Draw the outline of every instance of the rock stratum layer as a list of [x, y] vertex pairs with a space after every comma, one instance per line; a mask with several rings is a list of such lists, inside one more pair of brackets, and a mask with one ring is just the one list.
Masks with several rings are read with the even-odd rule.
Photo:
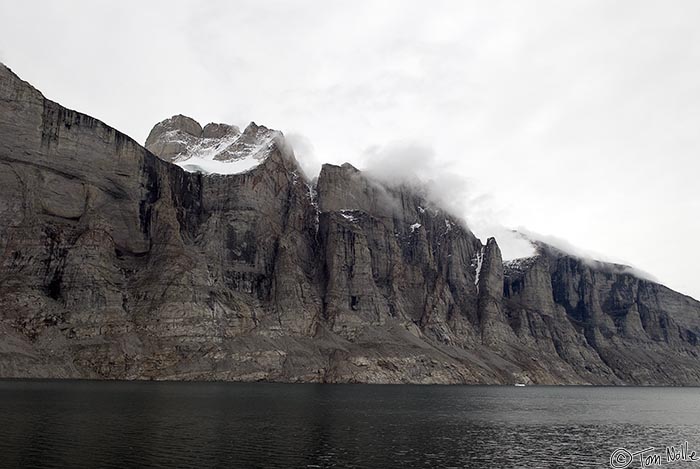
[[[170, 160], [192, 158], [187, 138], [201, 148], [217, 148], [211, 159], [236, 160], [253, 154], [257, 163], [239, 174], [211, 175], [189, 172], [158, 157], [118, 131], [89, 116], [63, 108], [0, 65], [0, 377], [19, 377], [389, 383], [700, 384], [698, 337], [700, 333], [700, 302], [628, 273], [618, 266], [585, 261], [541, 244], [537, 256], [504, 264], [495, 239], [482, 243], [458, 220], [431, 204], [417, 189], [381, 184], [351, 166], [324, 165], [316, 183], [307, 182], [282, 137], [252, 123], [244, 132], [227, 125], [201, 125], [181, 115], [158, 125], [150, 137], [149, 148]], [[167, 135], [188, 134], [183, 144], [169, 140]], [[211, 139], [228, 139], [224, 149]]]

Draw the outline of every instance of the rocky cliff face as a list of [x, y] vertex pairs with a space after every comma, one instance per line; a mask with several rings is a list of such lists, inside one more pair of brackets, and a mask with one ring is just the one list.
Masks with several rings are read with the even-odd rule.
[[[201, 124], [178, 115], [155, 126], [145, 148], [103, 123], [50, 101], [0, 65], [0, 308], [0, 376], [144, 379], [263, 380], [322, 382], [700, 384], [698, 357], [700, 303], [613, 266], [585, 261], [542, 245], [537, 256], [504, 264], [495, 239], [482, 243], [463, 223], [431, 204], [416, 188], [383, 185], [349, 165], [325, 165], [315, 183], [306, 180], [280, 133], [251, 123], [244, 131], [224, 124]], [[227, 175], [208, 174], [213, 165], [227, 164]]]

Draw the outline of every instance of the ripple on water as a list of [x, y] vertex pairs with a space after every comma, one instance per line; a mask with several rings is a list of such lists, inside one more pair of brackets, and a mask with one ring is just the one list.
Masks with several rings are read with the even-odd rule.
[[[206, 383], [144, 383], [30, 381], [0, 381], [0, 449], [5, 467], [480, 467], [484, 468], [607, 467], [611, 452], [620, 446], [634, 451], [649, 447], [663, 448], [688, 441], [691, 449], [700, 449], [700, 390], [671, 388], [515, 387], [313, 385]], [[700, 467], [676, 463], [672, 467]]]

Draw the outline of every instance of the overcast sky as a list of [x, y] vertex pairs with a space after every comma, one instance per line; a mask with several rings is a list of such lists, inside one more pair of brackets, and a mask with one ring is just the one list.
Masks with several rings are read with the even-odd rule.
[[252, 120], [287, 133], [307, 171], [317, 171], [321, 162], [350, 163], [391, 173], [409, 168], [438, 183], [481, 237], [494, 232], [497, 224], [562, 238], [583, 250], [638, 266], [671, 287], [700, 298], [700, 217], [700, 26], [700, 1], [532, 1], [526, 2], [296, 1], [118, 2], [25, 0], [0, 2], [0, 60], [55, 101], [99, 118], [143, 143], [154, 123], [179, 112], [205, 123], [212, 121], [243, 125]]

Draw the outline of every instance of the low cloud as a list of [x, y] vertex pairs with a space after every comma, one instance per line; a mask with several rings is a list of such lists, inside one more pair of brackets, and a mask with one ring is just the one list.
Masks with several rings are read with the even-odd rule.
[[320, 159], [316, 155], [314, 146], [306, 136], [297, 132], [285, 133], [285, 140], [286, 142], [292, 150], [299, 164], [307, 179], [311, 180], [317, 176], [320, 170], [322, 163]]
[[[535, 243], [541, 242], [570, 255], [581, 259], [597, 270], [612, 269], [619, 273], [628, 273], [650, 281], [658, 281], [655, 277], [617, 258], [579, 247], [562, 238], [535, 232], [523, 226], [515, 228], [505, 226], [502, 221], [505, 209], [499, 208], [492, 196], [476, 189], [477, 182], [460, 174], [457, 163], [440, 160], [433, 147], [422, 142], [401, 141], [369, 147], [363, 152], [361, 170], [372, 179], [390, 186], [407, 185], [424, 194], [428, 201], [452, 215], [465, 221], [466, 225], [483, 241], [490, 237], [495, 237], [501, 249], [504, 261], [531, 256], [536, 252]], [[321, 166], [321, 160], [316, 156], [313, 145], [305, 136], [293, 132], [286, 135], [287, 143], [292, 146], [303, 171], [311, 179], [317, 175]], [[387, 204], [392, 205], [391, 197], [387, 193]], [[384, 190], [380, 183], [377, 188]]]
[[475, 181], [461, 175], [456, 162], [444, 161], [439, 158], [432, 146], [419, 142], [404, 142], [392, 142], [384, 146], [372, 146], [365, 150], [363, 157], [365, 163], [363, 169], [371, 176], [386, 183], [394, 185], [403, 184], [416, 186], [425, 192], [428, 200], [453, 215], [464, 220], [469, 228], [483, 241], [492, 236], [496, 238], [505, 260], [531, 256], [536, 252], [531, 242], [516, 231], [505, 226], [500, 221], [499, 210], [491, 196], [475, 189]]
[[542, 242], [563, 252], [570, 255], [581, 259], [591, 267], [597, 270], [608, 271], [614, 271], [618, 273], [627, 273], [643, 279], [659, 283], [658, 279], [649, 273], [631, 265], [621, 259], [577, 246], [564, 239], [554, 236], [534, 232], [524, 227], [520, 227], [515, 231], [523, 239]]

